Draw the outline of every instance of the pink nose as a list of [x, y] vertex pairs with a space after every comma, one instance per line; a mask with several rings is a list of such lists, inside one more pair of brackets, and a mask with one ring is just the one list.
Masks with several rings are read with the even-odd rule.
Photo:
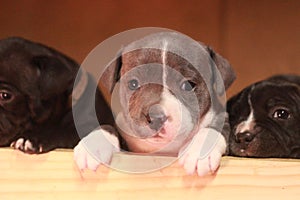
[[148, 116], [147, 116], [150, 128], [157, 131], [161, 129], [166, 121], [167, 121], [168, 117], [167, 117], [163, 107], [161, 105], [157, 104], [156, 104], [152, 106], [151, 106], [148, 112]]

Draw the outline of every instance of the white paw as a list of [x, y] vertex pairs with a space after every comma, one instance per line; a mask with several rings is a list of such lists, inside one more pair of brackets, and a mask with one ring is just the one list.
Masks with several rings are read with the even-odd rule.
[[110, 164], [114, 152], [120, 151], [118, 138], [114, 135], [102, 129], [98, 129], [91, 132], [88, 136], [84, 137], [74, 149], [74, 159], [76, 163], [80, 170], [89, 169], [94, 171], [98, 168], [100, 164]]
[[95, 156], [91, 155], [87, 149], [86, 148], [84, 144], [83, 145], [81, 140], [78, 145], [74, 148], [74, 159], [76, 163], [80, 170], [88, 169], [93, 170], [95, 171], [101, 163], [100, 160], [96, 159]]
[[220, 133], [213, 129], [207, 128], [203, 128], [195, 135], [191, 143], [179, 153], [179, 162], [184, 168], [188, 174], [192, 174], [196, 172], [199, 176], [203, 176], [209, 173], [214, 173], [219, 167], [222, 155], [226, 152], [226, 142], [224, 137]]
[[21, 151], [28, 152], [34, 152], [39, 153], [37, 152], [42, 152], [42, 147], [40, 144], [39, 149], [35, 148], [31, 141], [28, 139], [25, 140], [24, 138], [20, 138], [15, 141], [14, 141], [9, 145], [12, 147]]

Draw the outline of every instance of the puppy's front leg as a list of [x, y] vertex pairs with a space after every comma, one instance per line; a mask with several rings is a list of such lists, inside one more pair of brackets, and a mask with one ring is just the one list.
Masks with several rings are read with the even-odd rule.
[[188, 174], [192, 174], [196, 171], [199, 176], [203, 176], [209, 173], [214, 173], [219, 167], [222, 155], [226, 153], [226, 142], [224, 136], [220, 133], [214, 129], [210, 128], [202, 128], [194, 137], [193, 139], [187, 147], [183, 148], [179, 154], [179, 162], [184, 168]]
[[93, 131], [88, 135], [82, 139], [74, 149], [74, 159], [76, 163], [81, 170], [87, 169], [96, 170], [100, 164], [110, 164], [113, 154], [120, 151], [120, 147], [119, 142], [117, 137], [114, 133], [115, 130], [111, 127], [105, 127], [105, 129], [101, 128]]

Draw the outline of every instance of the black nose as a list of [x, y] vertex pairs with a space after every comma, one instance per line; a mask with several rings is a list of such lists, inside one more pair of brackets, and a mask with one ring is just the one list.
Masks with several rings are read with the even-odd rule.
[[254, 138], [255, 136], [256, 135], [250, 132], [246, 131], [247, 132], [240, 132], [236, 134], [235, 141], [238, 143], [248, 143], [252, 141]]
[[147, 117], [147, 119], [149, 123], [149, 127], [152, 129], [157, 131], [162, 128], [163, 124], [167, 121], [167, 117], [165, 113], [163, 108], [159, 105], [153, 105], [149, 110]]

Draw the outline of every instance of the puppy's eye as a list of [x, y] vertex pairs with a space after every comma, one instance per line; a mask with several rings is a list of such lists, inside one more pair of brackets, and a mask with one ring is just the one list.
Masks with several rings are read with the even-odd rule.
[[196, 84], [194, 82], [190, 81], [184, 81], [181, 85], [181, 89], [185, 91], [191, 91], [195, 88]]
[[131, 90], [135, 90], [139, 88], [140, 86], [138, 81], [139, 80], [133, 79], [129, 81], [128, 84], [128, 88]]
[[0, 100], [3, 101], [8, 101], [12, 99], [13, 97], [14, 96], [10, 93], [6, 91], [0, 91]]
[[290, 118], [291, 115], [288, 110], [284, 109], [279, 109], [275, 110], [273, 114], [273, 118], [277, 119], [281, 119], [285, 120], [289, 118]]

